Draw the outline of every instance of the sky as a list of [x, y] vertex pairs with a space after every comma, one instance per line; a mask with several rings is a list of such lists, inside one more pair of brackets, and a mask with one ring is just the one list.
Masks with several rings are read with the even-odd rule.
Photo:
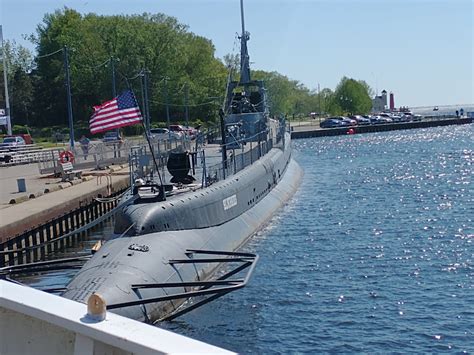
[[[246, 31], [250, 32], [249, 50], [252, 69], [276, 71], [302, 83], [312, 90], [328, 87], [333, 90], [343, 76], [365, 81], [379, 94], [383, 89], [394, 93], [396, 106], [436, 106], [474, 103], [474, 0], [245, 0], [244, 6]], [[238, 51], [235, 40], [236, 34], [241, 32], [239, 0], [7, 0], [0, 0], [0, 17], [5, 40], [13, 40], [33, 50], [34, 46], [22, 38], [35, 32], [45, 14], [66, 7], [74, 9], [81, 13], [94, 13], [104, 15], [154, 13], [162, 13], [175, 17], [181, 22], [189, 26], [189, 30], [212, 41], [216, 50], [216, 57], [222, 58], [226, 54]]]

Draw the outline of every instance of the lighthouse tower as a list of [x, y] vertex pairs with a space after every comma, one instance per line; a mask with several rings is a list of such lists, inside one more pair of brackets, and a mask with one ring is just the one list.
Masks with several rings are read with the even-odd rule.
[[395, 108], [394, 96], [393, 92], [390, 92], [390, 107], [389, 105], [390, 111], [392, 111], [393, 112]]

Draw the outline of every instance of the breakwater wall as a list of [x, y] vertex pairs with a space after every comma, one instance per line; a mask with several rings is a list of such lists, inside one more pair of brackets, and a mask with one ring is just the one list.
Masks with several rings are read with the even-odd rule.
[[387, 123], [385, 124], [369, 125], [350, 127], [333, 128], [323, 129], [315, 126], [299, 127], [291, 132], [292, 139], [319, 137], [342, 135], [348, 134], [348, 129], [353, 129], [355, 134], [362, 133], [366, 133], [390, 131], [397, 130], [421, 128], [465, 124], [470, 124], [474, 120], [471, 118], [451, 118], [453, 119], [431, 120], [426, 120], [411, 122]]

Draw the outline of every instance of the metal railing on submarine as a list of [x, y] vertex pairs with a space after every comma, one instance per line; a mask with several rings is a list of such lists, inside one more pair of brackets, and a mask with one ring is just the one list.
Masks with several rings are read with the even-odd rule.
[[[238, 263], [238, 265], [227, 271], [221, 276], [214, 280], [196, 281], [187, 281], [141, 284], [132, 284], [131, 289], [138, 294], [140, 289], [164, 289], [167, 295], [108, 305], [107, 306], [108, 311], [114, 309], [182, 299], [188, 299], [204, 296], [205, 298], [197, 300], [193, 303], [185, 303], [168, 314], [160, 318], [154, 322], [170, 321], [199, 307], [227, 294], [228, 293], [239, 289], [245, 287], [253, 272], [259, 258], [256, 254], [240, 252], [235, 252], [208, 250], [191, 250], [186, 250], [187, 259], [181, 259], [169, 260], [169, 264], [173, 266], [177, 264], [186, 264], [191, 265], [216, 263], [230, 268], [232, 263]], [[246, 276], [236, 279], [228, 279], [239, 273], [247, 268]], [[220, 256], [220, 257], [193, 258], [197, 255], [201, 255]], [[184, 288], [184, 292], [177, 292], [172, 289]]]
[[[283, 119], [276, 128], [274, 132], [265, 131], [257, 132], [251, 136], [233, 137], [230, 142], [225, 144], [227, 152], [227, 157], [224, 161], [219, 154], [218, 162], [216, 162], [216, 156], [209, 156], [209, 150], [204, 148], [205, 143], [212, 143], [221, 141], [220, 135], [215, 131], [201, 132], [192, 145], [183, 145], [174, 151], [188, 151], [191, 161], [190, 168], [194, 176], [199, 171], [201, 188], [204, 188], [235, 174], [254, 163], [267, 153], [273, 148], [283, 148], [285, 136], [285, 131], [289, 131], [289, 127]], [[149, 148], [145, 146], [137, 147], [132, 147], [129, 158], [130, 174], [130, 185], [134, 186], [136, 179], [141, 178], [152, 181], [157, 174], [156, 170], [157, 166], [163, 180], [166, 180], [167, 173], [165, 168], [170, 154], [173, 150], [161, 150], [152, 143], [155, 154], [156, 165], [153, 161]], [[268, 136], [268, 139], [261, 140], [257, 140], [257, 137]], [[219, 144], [219, 153], [225, 145]]]
[[[108, 310], [182, 299], [187, 300], [192, 299], [196, 302], [186, 302], [160, 318], [154, 322], [170, 321], [231, 292], [246, 286], [252, 274], [259, 259], [258, 255], [252, 253], [188, 249], [185, 254], [188, 259], [175, 259], [167, 261], [171, 265], [189, 265], [195, 269], [197, 264], [216, 264], [226, 271], [220, 276], [213, 280], [208, 280], [199, 281], [187, 281], [141, 284], [131, 284], [131, 290], [138, 295], [140, 289], [163, 289], [167, 295], [126, 302], [107, 305]], [[82, 263], [88, 260], [92, 256], [82, 256], [17, 265], [0, 268], [0, 279], [15, 283], [23, 284], [10, 277], [13, 275], [24, 274], [36, 274], [47, 271], [48, 272], [69, 269], [80, 269]], [[41, 291], [59, 294], [66, 290], [65, 286], [64, 287], [42, 288]], [[244, 271], [246, 270], [244, 277], [230, 278]], [[183, 288], [183, 293], [175, 290]], [[203, 255], [207, 257], [198, 257]]]
[[245, 168], [251, 165], [274, 148], [278, 147], [283, 148], [284, 143], [285, 131], [289, 131], [289, 127], [283, 119], [277, 128], [274, 137], [271, 133], [269, 139], [259, 141], [255, 138], [265, 136], [270, 132], [266, 131], [258, 132], [249, 137], [232, 137], [232, 141], [226, 144], [228, 158], [217, 164], [211, 165], [207, 167], [204, 161], [204, 174], [202, 184], [204, 188], [216, 182], [226, 179], [226, 178], [239, 172]]

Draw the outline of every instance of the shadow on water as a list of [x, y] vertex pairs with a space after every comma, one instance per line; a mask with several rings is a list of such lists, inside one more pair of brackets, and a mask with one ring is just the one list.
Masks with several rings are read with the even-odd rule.
[[[56, 251], [48, 256], [48, 260], [85, 256], [91, 255], [91, 249], [98, 240], [105, 240], [113, 233], [113, 217], [102, 222], [85, 232], [81, 233], [79, 241], [72, 246]], [[78, 268], [58, 270], [33, 274], [20, 274], [15, 276], [15, 279], [38, 289], [60, 288], [66, 286], [67, 284], [78, 271]]]

